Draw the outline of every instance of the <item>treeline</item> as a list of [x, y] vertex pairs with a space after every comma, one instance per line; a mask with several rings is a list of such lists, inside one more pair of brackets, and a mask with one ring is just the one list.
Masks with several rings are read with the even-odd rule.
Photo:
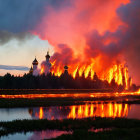
[[[95, 73], [94, 77], [92, 81], [90, 77], [86, 78], [84, 76], [84, 74], [82, 77], [76, 76], [75, 80], [71, 75], [70, 75], [66, 73], [63, 74], [59, 77], [55, 76], [50, 73], [46, 76], [44, 74], [39, 76], [34, 76], [31, 74], [26, 74], [23, 76], [22, 77], [18, 76], [14, 76], [8, 73], [4, 76], [1, 76], [0, 79], [0, 89], [111, 89], [115, 90], [122, 91], [126, 88], [125, 87], [120, 85], [118, 86], [115, 82], [115, 80], [112, 80], [110, 84], [106, 81], [101, 81]], [[136, 87], [134, 84], [132, 88], [135, 89]]]

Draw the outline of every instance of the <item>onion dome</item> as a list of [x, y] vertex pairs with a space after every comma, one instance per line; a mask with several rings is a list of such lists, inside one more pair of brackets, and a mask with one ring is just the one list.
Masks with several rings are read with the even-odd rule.
[[46, 57], [45, 55], [46, 59], [50, 59], [50, 56], [48, 51]]
[[65, 70], [68, 70], [68, 66], [66, 64], [64, 67]]
[[34, 65], [38, 65], [38, 62], [36, 58], [35, 58], [32, 64]]

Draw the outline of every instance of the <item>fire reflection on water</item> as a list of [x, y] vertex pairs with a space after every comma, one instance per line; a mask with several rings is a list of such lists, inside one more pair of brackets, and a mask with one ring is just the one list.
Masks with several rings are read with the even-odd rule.
[[44, 108], [40, 107], [39, 112], [39, 119], [43, 119], [43, 113], [44, 115], [43, 109]]
[[119, 117], [127, 117], [128, 113], [128, 104], [115, 104], [117, 103], [111, 104], [113, 103], [104, 104], [100, 103], [102, 104], [89, 104], [77, 106], [72, 106], [70, 110], [71, 110], [68, 116], [68, 118], [72, 118], [73, 119], [78, 118], [93, 117], [114, 117], [112, 118]]
[[58, 120], [65, 119], [78, 119], [90, 117], [113, 117], [111, 118], [120, 117], [127, 117], [128, 115], [128, 113], [131, 108], [131, 106], [127, 104], [120, 104], [109, 102], [110, 103], [106, 103], [100, 102], [102, 103], [94, 102], [96, 103], [81, 105], [76, 105], [64, 107], [50, 107], [44, 108], [40, 107], [39, 109], [33, 109], [29, 111], [30, 115], [34, 118], [39, 119], [46, 119], [51, 120], [60, 119]]

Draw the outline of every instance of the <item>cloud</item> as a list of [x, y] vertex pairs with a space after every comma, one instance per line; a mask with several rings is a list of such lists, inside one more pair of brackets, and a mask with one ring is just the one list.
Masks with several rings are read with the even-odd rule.
[[25, 71], [29, 71], [29, 68], [28, 67], [20, 66], [14, 66], [4, 65], [0, 65], [0, 69], [9, 70], [14, 70]]
[[2, 45], [9, 42], [10, 40], [15, 39], [22, 42], [23, 41], [27, 40], [25, 39], [30, 39], [34, 37], [35, 36], [27, 32], [15, 33], [10, 32], [6, 31], [0, 31], [0, 45]]
[[56, 10], [60, 8], [63, 2], [63, 6], [67, 6], [70, 4], [69, 0], [26, 0], [22, 1], [16, 0], [0, 0], [0, 30], [5, 30], [11, 32], [17, 33], [20, 32], [24, 32], [29, 31], [35, 28], [36, 25], [41, 21], [42, 17], [43, 16], [46, 9], [46, 7], [52, 7]]

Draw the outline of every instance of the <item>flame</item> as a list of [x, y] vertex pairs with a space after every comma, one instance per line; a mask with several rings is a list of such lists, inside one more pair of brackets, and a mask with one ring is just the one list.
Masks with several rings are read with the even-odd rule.
[[73, 74], [73, 78], [77, 77], [76, 76], [77, 70], [78, 72], [78, 65], [77, 67], [74, 71]]
[[44, 72], [44, 67], [42, 67], [40, 73], [41, 74], [45, 73]]
[[140, 95], [140, 89], [137, 90], [139, 91], [135, 92], [139, 95]]

